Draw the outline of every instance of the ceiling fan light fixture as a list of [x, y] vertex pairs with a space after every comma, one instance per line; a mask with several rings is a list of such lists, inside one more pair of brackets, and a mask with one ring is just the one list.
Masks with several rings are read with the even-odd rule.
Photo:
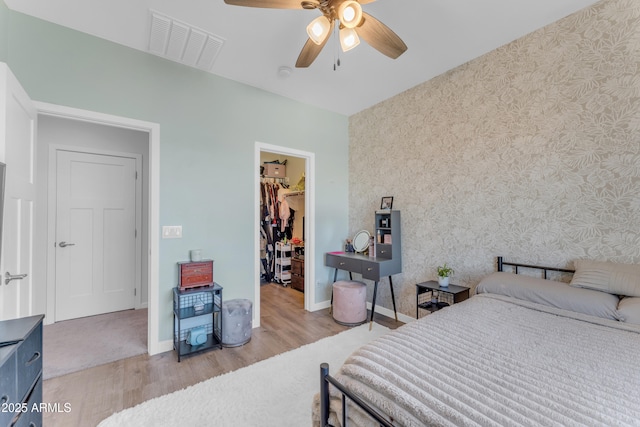
[[328, 37], [329, 33], [330, 25], [330, 21], [323, 15], [313, 20], [307, 27], [307, 32], [309, 37], [315, 44], [320, 45]]
[[360, 41], [358, 36], [356, 32], [353, 28], [341, 28], [339, 34], [340, 42], [343, 52], [346, 52], [354, 48], [359, 45]]
[[338, 17], [343, 26], [347, 28], [355, 28], [361, 22], [363, 13], [361, 5], [357, 1], [350, 0], [342, 2], [338, 9]]

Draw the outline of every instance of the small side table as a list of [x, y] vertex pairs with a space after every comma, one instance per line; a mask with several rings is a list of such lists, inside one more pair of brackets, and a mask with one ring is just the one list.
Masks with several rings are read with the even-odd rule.
[[[420, 309], [426, 310], [430, 312], [436, 311], [442, 308], [468, 299], [470, 295], [470, 288], [451, 284], [447, 287], [441, 287], [437, 281], [428, 281], [416, 284], [416, 318], [419, 318]], [[431, 296], [434, 292], [438, 292], [438, 302], [436, 303], [432, 302]], [[429, 293], [428, 298], [425, 294]]]
[[222, 287], [215, 282], [209, 286], [181, 290], [177, 287], [173, 288], [174, 347], [180, 363], [182, 356], [189, 355], [213, 348], [222, 348], [222, 318], [221, 314], [222, 306]]

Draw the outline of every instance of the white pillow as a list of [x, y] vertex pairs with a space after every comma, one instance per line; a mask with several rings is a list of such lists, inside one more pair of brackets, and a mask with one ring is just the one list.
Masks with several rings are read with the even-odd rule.
[[640, 297], [640, 265], [636, 264], [625, 264], [610, 262], [587, 260], [574, 260], [575, 271], [570, 286], [592, 289], [618, 295]]
[[620, 300], [618, 307], [619, 316], [621, 321], [629, 323], [640, 324], [640, 298], [636, 297], [625, 297]]
[[549, 280], [505, 272], [495, 272], [484, 278], [477, 286], [476, 293], [490, 293], [504, 295], [518, 299], [608, 319], [619, 320], [618, 307], [619, 298], [612, 294], [586, 289], [572, 287], [563, 282]]

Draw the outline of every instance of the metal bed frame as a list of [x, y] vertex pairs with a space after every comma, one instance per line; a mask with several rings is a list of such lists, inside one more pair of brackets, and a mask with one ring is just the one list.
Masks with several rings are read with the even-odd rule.
[[519, 267], [523, 268], [538, 269], [543, 271], [543, 278], [547, 280], [547, 271], [554, 271], [564, 273], [574, 273], [576, 270], [562, 268], [550, 267], [517, 263], [505, 262], [501, 256], [497, 256], [497, 271], [502, 272], [505, 265], [512, 266], [515, 274], [519, 274]]
[[328, 427], [332, 426], [328, 423], [330, 407], [329, 384], [335, 386], [342, 394], [342, 426], [347, 426], [347, 399], [349, 399], [368, 414], [372, 418], [382, 426], [387, 427], [394, 427], [394, 425], [387, 421], [382, 415], [367, 404], [357, 396], [349, 391], [339, 382], [333, 377], [329, 375], [329, 365], [323, 362], [320, 366], [321, 385], [320, 398], [321, 427]]
[[[320, 366], [320, 421], [322, 427], [333, 427], [329, 423], [330, 404], [329, 389], [329, 383], [339, 390], [342, 396], [342, 427], [346, 427], [348, 414], [347, 407], [347, 400], [351, 401], [366, 413], [381, 426], [386, 427], [394, 427], [393, 423], [389, 421], [381, 414], [357, 396], [348, 390], [337, 380], [329, 374], [329, 365], [323, 362]], [[541, 266], [521, 263], [505, 262], [502, 256], [497, 256], [497, 270], [502, 273], [504, 266], [512, 266], [514, 274], [519, 274], [519, 269], [522, 268], [542, 270], [544, 279], [547, 279], [547, 272], [552, 271], [562, 273], [573, 273], [576, 271], [571, 269]]]

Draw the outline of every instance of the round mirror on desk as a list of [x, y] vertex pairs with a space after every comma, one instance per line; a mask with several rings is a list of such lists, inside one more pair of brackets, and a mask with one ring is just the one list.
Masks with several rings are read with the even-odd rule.
[[370, 233], [366, 230], [362, 230], [357, 232], [353, 238], [352, 242], [355, 252], [360, 253], [365, 251], [369, 247]]

